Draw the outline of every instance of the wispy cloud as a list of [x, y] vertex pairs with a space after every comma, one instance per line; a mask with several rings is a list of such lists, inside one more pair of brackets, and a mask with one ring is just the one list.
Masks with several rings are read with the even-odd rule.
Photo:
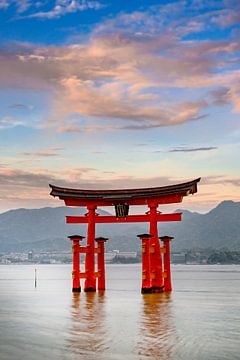
[[58, 18], [67, 14], [91, 9], [93, 10], [97, 10], [105, 6], [98, 1], [90, 0], [56, 0], [54, 4], [50, 10], [46, 11], [45, 10], [39, 11], [39, 7], [40, 8], [44, 7], [47, 3], [46, 1], [20, 0], [0, 0], [0, 10], [7, 10], [11, 5], [15, 7], [17, 13], [21, 15], [19, 18], [22, 19], [23, 17], [49, 19]]
[[31, 1], [29, 0], [0, 0], [0, 9], [4, 9], [5, 10], [10, 7], [8, 6], [14, 5], [16, 7], [16, 11], [19, 13], [26, 12], [24, 11], [28, 10], [31, 5]]
[[26, 186], [26, 191], [28, 186], [33, 187], [46, 187], [46, 185], [50, 180], [50, 182], [56, 180], [53, 176], [44, 174], [43, 172], [38, 172], [25, 171], [17, 169], [6, 168], [0, 171], [0, 184], [13, 187], [13, 186], [17, 186], [17, 188], [24, 186]]
[[87, 0], [57, 0], [54, 6], [51, 10], [47, 11], [44, 11], [36, 12], [28, 16], [28, 17], [37, 18], [44, 18], [49, 19], [58, 18], [67, 14], [72, 13], [79, 12], [77, 11], [96, 10], [101, 9], [104, 5], [97, 1]]
[[[167, 185], [173, 183], [174, 180], [167, 177], [160, 177], [138, 178], [127, 175], [120, 175], [113, 172], [103, 171], [99, 171], [99, 169], [89, 167], [69, 168], [66, 174], [61, 173], [61, 175], [57, 173], [53, 173], [45, 169], [40, 169], [33, 171], [27, 171], [9, 167], [0, 168], [0, 185], [11, 186], [11, 193], [14, 193], [14, 187], [27, 187], [38, 187], [38, 188], [42, 187], [46, 192], [46, 196], [48, 196], [48, 184], [53, 183], [57, 185], [80, 188], [87, 188], [92, 189], [97, 188], [101, 189], [108, 188], [116, 188], [124, 186], [125, 187], [134, 187], [138, 186], [141, 187], [152, 186]], [[102, 176], [103, 172], [107, 175], [107, 177]], [[98, 172], [101, 176], [95, 176]]]
[[24, 110], [32, 110], [34, 107], [32, 105], [28, 105], [20, 103], [14, 103], [8, 106], [9, 109]]
[[169, 152], [194, 152], [211, 151], [216, 149], [218, 148], [214, 146], [211, 146], [207, 147], [194, 147], [190, 148], [182, 147], [174, 148], [167, 151]]
[[64, 148], [58, 147], [53, 148], [49, 148], [42, 150], [34, 152], [28, 152], [20, 151], [22, 152], [17, 152], [18, 155], [28, 156], [35, 157], [53, 157], [60, 156], [62, 155], [58, 152], [64, 150]]
[[211, 175], [213, 176], [208, 176], [203, 179], [203, 184], [206, 185], [231, 185], [235, 187], [240, 187], [240, 177], [231, 177], [227, 175]]
[[0, 9], [7, 9], [9, 5], [9, 0], [0, 0]]
[[232, 8], [227, 8], [219, 10], [212, 19], [212, 23], [215, 23], [219, 25], [223, 28], [237, 24], [239, 24], [240, 22], [240, 3], [237, 1], [233, 1], [235, 0], [226, 2], [227, 3], [230, 5], [232, 5]]
[[1, 118], [0, 119], [0, 130], [2, 129], [6, 129], [13, 128], [19, 126], [25, 125], [25, 122], [22, 120], [20, 120], [12, 116], [5, 116]]

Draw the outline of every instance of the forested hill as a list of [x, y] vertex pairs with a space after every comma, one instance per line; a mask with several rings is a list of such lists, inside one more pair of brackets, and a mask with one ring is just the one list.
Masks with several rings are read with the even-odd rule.
[[[46, 208], [37, 209], [21, 209], [13, 210], [0, 214], [0, 252], [12, 251], [47, 250], [66, 250], [71, 248], [66, 236], [76, 233], [82, 235], [86, 235], [86, 227], [83, 225], [65, 225], [65, 215], [80, 215], [85, 213], [86, 209], [60, 207], [54, 208]], [[206, 214], [200, 214], [195, 212], [183, 211], [183, 218], [182, 222], [172, 223], [159, 223], [159, 235], [171, 235], [176, 237], [172, 247], [176, 250], [195, 248], [205, 248], [209, 247], [218, 248], [226, 247], [233, 250], [240, 249], [240, 202], [224, 201], [215, 208]], [[117, 224], [97, 225], [97, 231], [96, 236], [105, 236], [110, 238], [107, 244], [107, 250], [118, 249], [122, 251], [131, 251], [139, 249], [140, 242], [135, 236], [143, 231], [148, 231], [148, 224], [141, 224]], [[102, 210], [98, 210], [99, 214], [109, 214]]]

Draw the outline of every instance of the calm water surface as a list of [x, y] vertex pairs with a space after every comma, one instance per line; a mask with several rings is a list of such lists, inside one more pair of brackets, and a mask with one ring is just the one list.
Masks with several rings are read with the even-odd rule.
[[177, 265], [172, 267], [174, 291], [170, 294], [140, 294], [141, 280], [141, 265], [107, 265], [107, 292], [103, 293], [83, 293], [75, 295], [71, 294], [71, 265], [37, 265], [38, 283], [37, 289], [34, 288], [34, 266], [28, 265], [24, 266], [20, 265], [0, 266], [0, 360], [84, 359], [115, 360], [122, 359], [131, 360], [139, 359], [198, 360], [231, 360], [240, 359], [240, 266], [220, 266]]

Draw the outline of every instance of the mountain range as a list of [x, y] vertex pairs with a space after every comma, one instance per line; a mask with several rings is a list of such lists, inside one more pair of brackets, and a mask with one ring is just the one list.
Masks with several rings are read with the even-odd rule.
[[[87, 209], [79, 208], [56, 207], [56, 208], [47, 207], [38, 209], [21, 209], [11, 210], [4, 213], [0, 214], [0, 253], [9, 252], [38, 251], [71, 250], [71, 245], [67, 238], [68, 235], [75, 234], [86, 235], [86, 225], [70, 225], [65, 223], [65, 215], [83, 215]], [[210, 247], [218, 249], [225, 247], [231, 250], [240, 250], [240, 233], [239, 229], [240, 221], [240, 202], [225, 201], [220, 203], [217, 207], [205, 214], [201, 214], [184, 210], [180, 210], [183, 214], [181, 222], [163, 223], [159, 223], [159, 235], [168, 235], [176, 237], [171, 246], [176, 251], [194, 248], [208, 248]], [[148, 231], [148, 224], [144, 223], [135, 223], [131, 224], [97, 224], [96, 236], [104, 236], [109, 238], [106, 247], [108, 251], [116, 249], [123, 251], [135, 251], [140, 249], [140, 242], [136, 236], [139, 233]], [[99, 209], [98, 212], [102, 215], [108, 215], [108, 212]]]

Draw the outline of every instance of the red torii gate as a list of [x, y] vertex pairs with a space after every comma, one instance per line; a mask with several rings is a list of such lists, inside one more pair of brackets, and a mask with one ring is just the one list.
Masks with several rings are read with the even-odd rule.
[[[84, 237], [77, 235], [68, 236], [73, 243], [73, 292], [81, 292], [80, 278], [85, 278], [84, 291], [96, 291], [96, 279], [98, 279], [98, 290], [105, 290], [104, 247], [104, 242], [109, 239], [103, 238], [95, 238], [95, 225], [98, 223], [115, 223], [148, 222], [150, 225], [150, 234], [144, 234], [138, 235], [142, 241], [143, 256], [142, 263], [143, 267], [142, 280], [142, 293], [153, 293], [171, 290], [170, 256], [169, 241], [174, 238], [166, 236], [158, 238], [158, 222], [173, 221], [181, 221], [181, 213], [163, 214], [157, 210], [159, 205], [182, 202], [183, 197], [197, 192], [197, 183], [201, 180], [199, 178], [192, 181], [174, 185], [159, 187], [135, 189], [109, 190], [87, 190], [58, 187], [50, 184], [51, 190], [51, 195], [65, 201], [66, 206], [86, 206], [88, 211], [86, 215], [82, 216], [66, 216], [66, 222], [72, 224], [88, 224], [87, 239], [87, 244], [84, 248], [80, 246], [80, 242]], [[128, 215], [128, 210], [130, 205], [148, 205], [149, 211], [143, 215]], [[97, 214], [96, 209], [100, 206], [115, 206], [116, 216], [105, 216]], [[85, 272], [81, 273], [79, 255], [81, 253], [85, 253]], [[98, 271], [95, 271], [95, 252], [98, 256]], [[163, 241], [164, 246], [160, 247], [159, 239]], [[162, 253], [164, 257], [164, 270], [162, 263]], [[95, 249], [95, 241], [99, 244]]]

